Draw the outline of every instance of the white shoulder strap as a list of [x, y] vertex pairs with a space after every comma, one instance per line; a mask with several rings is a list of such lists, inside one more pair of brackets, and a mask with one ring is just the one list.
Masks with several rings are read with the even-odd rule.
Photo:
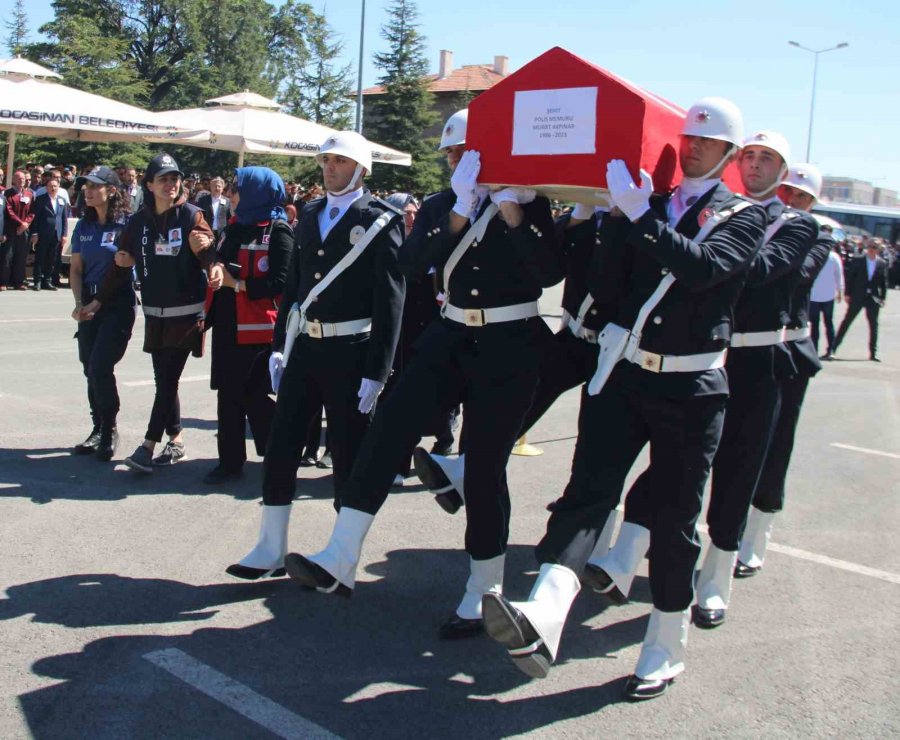
[[575, 331], [577, 331], [581, 329], [588, 311], [594, 303], [594, 297], [588, 292], [580, 305], [577, 315], [572, 323]]
[[764, 235], [763, 244], [767, 244], [775, 235], [780, 229], [784, 225], [789, 221], [797, 217], [798, 213], [789, 211], [784, 211], [774, 222], [769, 225]]
[[445, 305], [449, 300], [449, 293], [450, 277], [455, 267], [464, 254], [474, 241], [483, 239], [488, 224], [500, 208], [491, 201], [479, 218], [469, 228], [449, 257], [443, 268], [443, 280], [444, 290], [448, 297], [445, 300]]
[[396, 215], [392, 212], [386, 212], [381, 214], [367, 230], [363, 236], [325, 276], [317, 285], [312, 288], [299, 308], [299, 313], [305, 317], [305, 312], [314, 299], [319, 295], [345, 270], [361, 255], [368, 245], [391, 220]]

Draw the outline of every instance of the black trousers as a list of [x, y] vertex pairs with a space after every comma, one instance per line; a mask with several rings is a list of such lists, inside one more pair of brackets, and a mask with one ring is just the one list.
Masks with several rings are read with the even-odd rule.
[[22, 234], [8, 234], [6, 240], [0, 247], [0, 284], [10, 288], [15, 288], [25, 284], [26, 276], [26, 261], [29, 248], [29, 238], [27, 231]]
[[59, 244], [59, 240], [43, 239], [40, 238], [36, 246], [35, 258], [33, 268], [33, 285], [50, 284], [53, 278]]
[[300, 334], [294, 345], [281, 381], [264, 461], [263, 500], [265, 505], [289, 505], [295, 496], [297, 473], [303, 449], [306, 444], [311, 421], [324, 405], [328, 421], [328, 441], [331, 448], [336, 508], [340, 508], [342, 486], [349, 475], [372, 415], [360, 413], [358, 395], [368, 350], [369, 337], [343, 337], [316, 339]]
[[378, 410], [341, 496], [345, 505], [375, 515], [385, 501], [394, 478], [410, 446], [426, 422], [459, 403], [463, 405], [466, 456], [465, 475], [466, 518], [465, 550], [474, 560], [487, 560], [506, 552], [510, 509], [506, 472], [508, 459], [535, 391], [543, 348], [551, 334], [542, 320], [538, 318], [479, 327], [467, 327], [445, 320], [431, 323], [420, 340], [415, 357], [400, 378], [392, 394]]
[[781, 405], [771, 443], [752, 504], [756, 508], [765, 512], [777, 512], [783, 510], [785, 495], [785, 481], [794, 443], [796, 429], [810, 377], [798, 376], [780, 381], [781, 393]]
[[713, 463], [711, 492], [707, 516], [710, 538], [717, 548], [727, 551], [737, 551], [772, 439], [781, 404], [781, 384], [772, 377], [758, 377], [752, 380], [729, 373], [730, 395], [727, 404], [721, 441]]
[[[268, 345], [230, 345], [225, 352], [219, 352], [216, 359], [227, 366], [227, 372], [217, 374], [223, 381], [217, 391], [217, 445], [219, 462], [221, 466], [230, 470], [240, 470], [246, 460], [246, 428], [248, 421], [257, 453], [261, 456], [265, 455], [275, 409], [275, 402], [268, 394], [270, 389], [268, 371]], [[223, 341], [214, 335], [214, 343]]]
[[115, 303], [102, 307], [91, 320], [78, 323], [77, 337], [79, 357], [87, 383], [89, 407], [94, 427], [115, 426], [120, 403], [114, 371], [116, 365], [125, 354], [135, 320], [135, 307], [124, 302], [120, 305]]
[[880, 308], [869, 295], [862, 298], [853, 299], [849, 305], [846, 313], [839, 327], [834, 346], [836, 348], [841, 344], [852, 323], [864, 307], [869, 328], [869, 351], [871, 356], [875, 356], [877, 352], [878, 334], [878, 319]]
[[685, 610], [693, 600], [693, 573], [701, 549], [695, 528], [701, 511], [703, 492], [722, 431], [726, 396], [666, 397], [639, 392], [618, 382], [614, 373], [598, 396], [589, 396], [584, 388], [578, 424], [578, 436], [570, 479], [548, 522], [546, 533], [535, 550], [539, 563], [559, 563], [580, 574], [611, 511], [618, 505], [626, 477], [642, 448], [650, 443], [651, 465], [647, 472], [646, 507], [651, 534], [650, 577], [654, 607], [669, 612]]
[[590, 380], [596, 368], [598, 353], [597, 345], [575, 337], [568, 328], [561, 330], [554, 335], [544, 354], [540, 369], [540, 377], [533, 401], [523, 421], [519, 436], [526, 434], [542, 417], [562, 394]]
[[811, 330], [811, 336], [817, 351], [818, 350], [819, 340], [819, 320], [820, 314], [824, 322], [827, 345], [826, 352], [833, 352], [835, 345], [835, 330], [833, 320], [834, 304], [834, 300], [823, 302], [810, 301], [810, 307], [809, 311]]
[[145, 439], [155, 442], [161, 442], [163, 431], [172, 438], [182, 431], [178, 390], [180, 378], [190, 353], [188, 349], [167, 348], [152, 351], [151, 355], [154, 372], [155, 386], [155, 395]]

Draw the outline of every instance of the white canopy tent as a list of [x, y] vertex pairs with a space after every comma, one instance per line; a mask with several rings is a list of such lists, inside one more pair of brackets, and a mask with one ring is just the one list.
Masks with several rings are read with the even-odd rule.
[[[177, 143], [197, 147], [238, 152], [238, 167], [243, 166], [245, 152], [289, 156], [316, 156], [320, 146], [335, 130], [328, 127], [280, 112], [279, 103], [250, 92], [245, 92], [208, 100], [202, 108], [167, 111], [161, 114], [168, 120], [177, 120], [180, 125], [192, 130], [201, 130], [207, 133], [179, 135], [172, 137]], [[396, 165], [409, 166], [412, 162], [409, 154], [373, 143], [372, 148], [373, 161]]]
[[17, 133], [89, 141], [168, 141], [175, 134], [197, 135], [197, 131], [189, 131], [163, 114], [151, 112], [97, 95], [78, 90], [44, 78], [60, 78], [57, 73], [26, 60], [18, 58], [0, 62], [0, 130], [9, 131], [7, 173], [13, 169]]

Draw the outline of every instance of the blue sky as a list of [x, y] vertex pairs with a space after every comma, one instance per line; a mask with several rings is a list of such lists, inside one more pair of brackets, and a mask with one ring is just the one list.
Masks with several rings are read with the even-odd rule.
[[[805, 158], [814, 55], [787, 45], [790, 39], [820, 50], [846, 41], [850, 47], [820, 55], [811, 159], [826, 173], [870, 180], [877, 186], [900, 190], [900, 40], [900, 3], [873, 0], [776, 3], [694, 2], [570, 0], [566, 2], [459, 0], [420, 0], [418, 5], [433, 72], [436, 68], [440, 49], [453, 50], [455, 65], [492, 62], [494, 55], [507, 55], [513, 70], [557, 44], [686, 108], [697, 98], [716, 94], [733, 99], [743, 110], [747, 131], [765, 128], [782, 131], [790, 140], [796, 161]], [[358, 60], [360, 0], [313, 1], [317, 11], [324, 8], [330, 23], [345, 42], [345, 58], [355, 71]], [[376, 76], [370, 54], [385, 47], [379, 32], [390, 0], [367, 0], [363, 85], [372, 85]], [[52, 16], [49, 3], [26, 4], [32, 30]], [[12, 0], [0, 0], [0, 12], [4, 17], [13, 4]]]

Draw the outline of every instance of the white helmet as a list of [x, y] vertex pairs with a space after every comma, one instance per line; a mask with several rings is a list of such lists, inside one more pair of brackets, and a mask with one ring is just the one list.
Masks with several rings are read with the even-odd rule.
[[354, 131], [341, 131], [329, 136], [319, 149], [316, 160], [321, 167], [322, 161], [322, 155], [326, 153], [343, 156], [356, 162], [369, 174], [372, 170], [372, 145], [360, 134]]
[[465, 144], [467, 127], [468, 109], [463, 109], [450, 116], [443, 129], [440, 142], [438, 149], [442, 151], [448, 147]]
[[780, 184], [789, 186], [807, 193], [818, 200], [820, 196], [823, 180], [821, 173], [818, 168], [808, 162], [791, 165], [787, 174]]
[[768, 130], [763, 130], [755, 133], [751, 136], [746, 138], [743, 143], [744, 148], [751, 146], [759, 146], [767, 148], [777, 153], [782, 158], [785, 168], [791, 160], [790, 149], [787, 139], [781, 134], [777, 132]]
[[682, 135], [709, 138], [729, 142], [736, 147], [740, 147], [743, 139], [743, 122], [741, 112], [733, 102], [724, 98], [716, 97], [707, 97], [699, 100], [688, 110], [682, 131]]

